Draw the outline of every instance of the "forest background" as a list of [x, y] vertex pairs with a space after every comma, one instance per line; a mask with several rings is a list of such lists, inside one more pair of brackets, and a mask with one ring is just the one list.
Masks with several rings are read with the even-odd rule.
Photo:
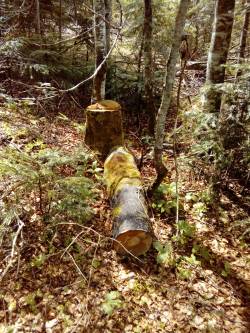
[[[250, 289], [249, 244], [250, 229], [249, 210], [249, 95], [250, 91], [249, 62], [249, 1], [195, 0], [191, 1], [137, 0], [104, 1], [1, 0], [0, 5], [0, 221], [0, 272], [1, 276], [0, 305], [0, 332], [249, 332], [249, 293]], [[126, 145], [135, 156], [144, 181], [149, 213], [155, 238], [152, 249], [143, 257], [118, 257], [112, 247], [112, 216], [103, 177], [103, 164], [99, 157], [84, 144], [85, 120], [85, 107], [103, 98], [115, 100], [121, 104]], [[188, 6], [187, 14], [183, 13], [182, 22], [177, 20], [183, 6]], [[213, 61], [216, 57], [221, 61], [218, 66]]]

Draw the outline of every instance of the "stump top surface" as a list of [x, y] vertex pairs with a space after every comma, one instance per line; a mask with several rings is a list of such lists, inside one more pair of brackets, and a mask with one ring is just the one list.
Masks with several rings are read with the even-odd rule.
[[120, 104], [115, 101], [111, 100], [101, 100], [103, 101], [98, 101], [98, 102], [87, 107], [87, 110], [96, 111], [119, 111], [121, 108]]

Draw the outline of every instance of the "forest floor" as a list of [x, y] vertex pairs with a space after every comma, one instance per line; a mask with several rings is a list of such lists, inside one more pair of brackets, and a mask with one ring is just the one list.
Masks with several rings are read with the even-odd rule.
[[[180, 235], [176, 235], [175, 216], [172, 207], [157, 199], [149, 203], [149, 212], [155, 236], [159, 242], [144, 256], [139, 258], [119, 257], [112, 248], [111, 234], [112, 224], [110, 208], [105, 187], [101, 182], [102, 171], [96, 179], [96, 200], [93, 204], [94, 217], [82, 226], [61, 221], [48, 241], [48, 223], [42, 219], [39, 212], [29, 220], [23, 219], [24, 226], [17, 240], [14, 252], [15, 260], [1, 281], [0, 294], [0, 332], [100, 332], [109, 333], [170, 332], [176, 333], [195, 332], [213, 332], [250, 333], [250, 255], [249, 250], [234, 222], [247, 219], [247, 213], [228, 198], [223, 196], [224, 209], [220, 222], [210, 213], [202, 200], [206, 189], [203, 179], [195, 174], [191, 166], [186, 163], [185, 152], [180, 149], [178, 156], [180, 207], [180, 219], [189, 222]], [[59, 118], [51, 119], [32, 117], [28, 120], [21, 111], [14, 111], [3, 106], [0, 111], [1, 119], [1, 149], [7, 145], [4, 122], [8, 120], [8, 127], [18, 128], [19, 133], [12, 141], [20, 149], [37, 135], [42, 139], [45, 145], [62, 151], [70, 152], [82, 143], [83, 138], [74, 122]], [[149, 147], [141, 171], [145, 184], [151, 183], [154, 176], [152, 161], [152, 152]], [[6, 266], [7, 256], [11, 251], [13, 243], [2, 242], [0, 253], [0, 272], [3, 273]], [[140, 150], [138, 141], [132, 132], [128, 132], [126, 142], [139, 158]], [[170, 155], [166, 162], [172, 174], [167, 186], [175, 181], [175, 169], [174, 158]], [[20, 130], [28, 127], [33, 129], [20, 135]], [[173, 201], [170, 193], [166, 200]]]

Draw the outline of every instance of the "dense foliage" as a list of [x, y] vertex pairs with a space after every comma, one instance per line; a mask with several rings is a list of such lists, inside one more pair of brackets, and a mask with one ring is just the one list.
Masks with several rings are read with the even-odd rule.
[[[147, 83], [151, 86], [154, 118], [157, 122], [169, 73], [166, 69], [175, 43], [176, 15], [183, 1], [156, 0], [146, 2], [152, 5], [152, 40], [147, 44], [145, 29], [147, 21], [144, 0], [89, 1], [47, 0], [5, 0], [0, 2], [0, 290], [0, 332], [126, 332], [130, 333], [149, 332], [249, 332], [249, 259], [248, 246], [250, 238], [249, 201], [250, 162], [249, 145], [250, 116], [249, 111], [250, 89], [249, 58], [249, 1], [236, 0], [227, 58], [220, 68], [225, 71], [222, 82], [216, 83], [208, 80], [208, 69], [211, 64], [212, 41], [216, 38], [212, 33], [217, 21], [215, 8], [219, 4], [229, 4], [224, 0], [191, 0], [189, 5], [176, 62], [173, 89], [163, 128], [161, 159], [167, 171], [153, 192], [152, 187], [158, 171], [155, 155], [157, 139], [152, 130]], [[92, 102], [97, 53], [96, 17], [104, 24], [110, 53], [105, 63], [106, 98], [118, 101], [122, 107], [126, 147], [134, 154], [144, 182], [150, 219], [155, 237], [152, 250], [144, 257], [119, 258], [112, 249], [110, 201], [103, 185], [103, 161], [84, 144], [85, 108]], [[220, 100], [220, 108], [212, 113], [203, 106], [211, 91], [215, 92]], [[103, 16], [94, 11], [97, 2], [106, 6], [112, 2], [112, 10]]]

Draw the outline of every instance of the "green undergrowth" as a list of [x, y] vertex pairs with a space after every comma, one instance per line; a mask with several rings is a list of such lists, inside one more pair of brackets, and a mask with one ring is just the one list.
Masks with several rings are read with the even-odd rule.
[[0, 192], [1, 196], [0, 205], [0, 241], [7, 235], [11, 235], [12, 229], [23, 223], [34, 223], [38, 221], [55, 225], [60, 222], [86, 223], [94, 214], [92, 209], [96, 194], [95, 184], [100, 179], [99, 175], [102, 170], [98, 165], [93, 155], [81, 144], [70, 151], [66, 151], [62, 148], [49, 146], [44, 141], [40, 130], [44, 120], [37, 118], [27, 109], [14, 106], [10, 108], [2, 108], [0, 114], [2, 122], [1, 131], [3, 143], [0, 147]]

